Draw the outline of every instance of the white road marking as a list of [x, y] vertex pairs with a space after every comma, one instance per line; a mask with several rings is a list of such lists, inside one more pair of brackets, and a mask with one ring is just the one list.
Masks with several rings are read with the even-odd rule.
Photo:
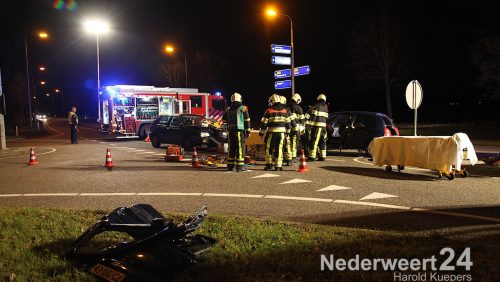
[[146, 150], [140, 150], [134, 149], [136, 150], [130, 151], [133, 152], [143, 152]]
[[334, 161], [341, 162], [345, 162], [345, 160], [333, 159], [328, 158], [324, 160], [329, 161]]
[[79, 196], [132, 196], [138, 194], [136, 193], [80, 193]]
[[165, 156], [165, 154], [154, 154], [157, 156]]
[[22, 196], [36, 197], [41, 196], [76, 196], [80, 193], [40, 193], [38, 194], [23, 194]]
[[109, 143], [111, 144], [108, 145], [115, 146], [117, 145], [115, 144]]
[[204, 193], [177, 193], [173, 192], [171, 193], [138, 193], [135, 195], [140, 196], [200, 196]]
[[122, 147], [118, 146], [114, 148], [119, 149], [123, 149], [127, 148], [127, 149], [130, 147]]
[[332, 191], [343, 190], [352, 189], [352, 188], [341, 186], [333, 185], [329, 185], [329, 186], [322, 188], [318, 190], [317, 191], [317, 192], [328, 191]]
[[98, 142], [101, 144], [108, 144], [105, 142]]
[[155, 154], [155, 152], [138, 152], [140, 153], [136, 153], [139, 154]]
[[90, 141], [94, 142], [98, 142], [95, 140], [90, 140]]
[[[43, 155], [55, 152], [57, 150], [54, 148], [46, 148], [51, 150], [50, 151], [42, 153], [36, 153], [35, 151], [35, 156], [39, 155]], [[4, 159], [15, 158], [23, 157], [23, 158], [27, 156], [23, 155], [21, 156], [14, 156], [4, 157], [0, 158], [0, 159]], [[36, 152], [36, 148], [34, 146], [34, 148]], [[28, 152], [27, 150], [26, 152]]]
[[301, 179], [294, 179], [287, 181], [280, 183], [281, 184], [290, 184], [305, 183], [312, 182], [312, 181]]
[[254, 178], [265, 178], [274, 177], [278, 177], [281, 175], [267, 173], [265, 174], [264, 174], [257, 176], [251, 177]]
[[322, 202], [333, 202], [333, 200], [331, 199], [318, 198], [300, 197], [282, 196], [271, 195], [267, 195], [263, 197], [267, 199], [274, 199], [293, 200], [309, 201]]
[[261, 198], [265, 196], [263, 195], [243, 194], [233, 194], [215, 193], [204, 193], [203, 196], [223, 197], [235, 197], [252, 198]]
[[365, 200], [379, 199], [386, 198], [398, 197], [399, 196], [388, 194], [376, 192], [374, 192], [360, 199], [360, 201]]
[[[482, 220], [500, 223], [500, 218], [496, 218], [459, 213], [449, 212], [437, 210], [402, 206], [376, 203], [345, 200], [337, 200], [322, 198], [295, 197], [275, 195], [265, 195], [239, 194], [218, 194], [222, 197], [234, 197], [257, 198], [289, 200], [309, 201], [318, 202], [329, 202], [345, 204], [368, 206], [409, 211], [421, 212], [435, 214], [458, 217]], [[0, 194], [0, 198], [5, 197], [42, 196], [163, 196], [161, 195], [170, 196], [218, 196], [214, 193], [185, 193], [168, 192], [164, 193], [79, 193], [62, 193], [28, 194]]]

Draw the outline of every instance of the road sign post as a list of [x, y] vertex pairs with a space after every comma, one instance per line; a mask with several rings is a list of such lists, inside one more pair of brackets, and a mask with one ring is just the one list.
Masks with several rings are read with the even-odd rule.
[[423, 92], [422, 88], [420, 84], [417, 80], [413, 80], [407, 85], [406, 92], [406, 101], [410, 109], [414, 109], [414, 135], [417, 136], [417, 110], [420, 105], [421, 105], [423, 97]]

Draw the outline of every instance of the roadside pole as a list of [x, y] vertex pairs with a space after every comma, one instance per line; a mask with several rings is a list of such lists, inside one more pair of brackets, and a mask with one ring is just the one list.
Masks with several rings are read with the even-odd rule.
[[0, 72], [0, 96], [2, 96], [3, 102], [4, 114], [0, 114], [0, 150], [4, 150], [7, 149], [6, 144], [5, 127], [5, 123], [4, 116], [6, 109], [5, 101], [5, 97], [3, 94], [2, 88], [1, 71]]

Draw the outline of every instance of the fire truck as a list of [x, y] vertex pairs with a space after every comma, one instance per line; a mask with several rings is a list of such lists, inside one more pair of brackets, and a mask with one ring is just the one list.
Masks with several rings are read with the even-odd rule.
[[155, 118], [159, 115], [194, 114], [198, 114], [221, 122], [226, 105], [225, 99], [219, 94], [201, 93], [196, 88], [176, 88], [132, 85], [114, 85], [105, 87], [102, 96], [102, 115], [101, 126], [102, 130], [110, 133], [119, 134], [122, 138], [127, 137], [145, 139], [147, 136], [150, 126]]

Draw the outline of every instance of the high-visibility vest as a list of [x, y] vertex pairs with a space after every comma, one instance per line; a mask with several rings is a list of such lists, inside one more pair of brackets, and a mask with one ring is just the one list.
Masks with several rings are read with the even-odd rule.
[[69, 112], [68, 115], [68, 124], [72, 125], [73, 123], [72, 118], [74, 114], [76, 120], [76, 124], [78, 124], [78, 115], [77, 117], [76, 113], [72, 112]]

